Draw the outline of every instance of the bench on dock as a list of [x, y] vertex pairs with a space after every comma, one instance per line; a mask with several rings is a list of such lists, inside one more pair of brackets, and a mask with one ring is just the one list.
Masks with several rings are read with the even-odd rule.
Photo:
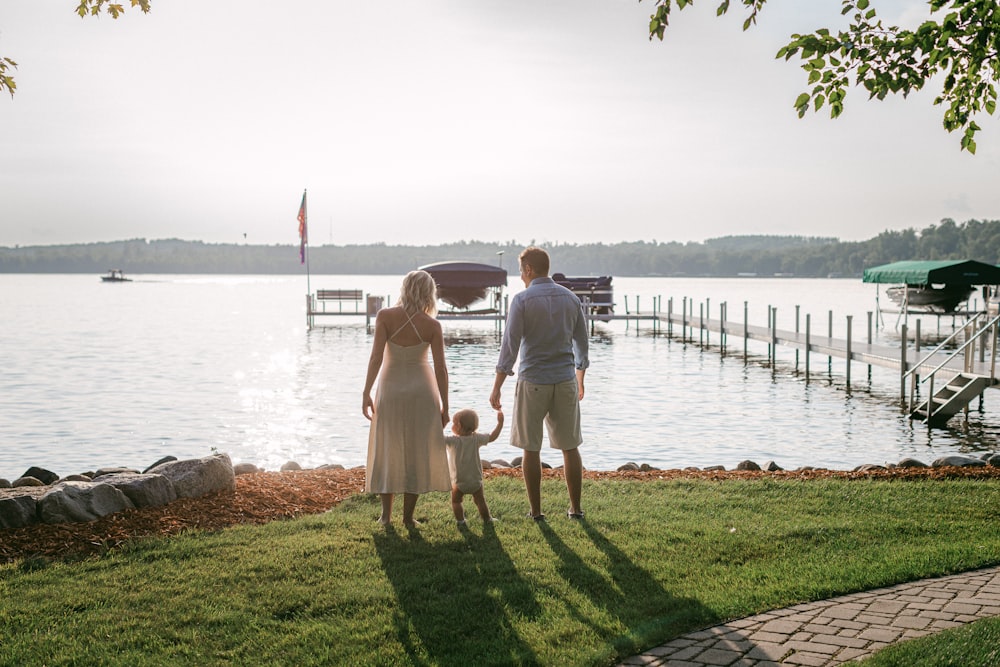
[[[337, 304], [337, 312], [350, 312], [352, 314], [363, 314], [361, 307], [364, 300], [364, 295], [362, 290], [358, 289], [318, 289], [316, 293], [316, 298], [317, 306], [322, 306], [322, 311], [313, 311], [316, 312], [331, 312], [327, 310], [327, 303], [332, 302]], [[344, 310], [345, 303], [354, 308], [349, 311]]]

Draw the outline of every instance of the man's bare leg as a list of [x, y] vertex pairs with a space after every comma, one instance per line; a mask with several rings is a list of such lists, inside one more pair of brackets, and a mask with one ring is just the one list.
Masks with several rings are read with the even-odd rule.
[[522, 471], [527, 495], [529, 502], [531, 516], [536, 517], [542, 514], [541, 509], [540, 482], [541, 484], [541, 469], [540, 452], [524, 451], [522, 459]]
[[582, 477], [582, 458], [578, 448], [563, 451], [565, 480], [570, 502], [569, 512], [573, 514], [582, 514], [581, 501]]

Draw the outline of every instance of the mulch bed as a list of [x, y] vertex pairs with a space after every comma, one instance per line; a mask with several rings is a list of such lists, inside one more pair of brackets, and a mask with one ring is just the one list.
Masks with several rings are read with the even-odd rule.
[[[236, 491], [209, 495], [195, 499], [181, 499], [164, 506], [123, 511], [89, 523], [41, 524], [0, 531], [0, 563], [85, 556], [104, 552], [136, 538], [174, 535], [190, 529], [215, 530], [239, 524], [261, 524], [271, 521], [324, 512], [350, 496], [363, 491], [365, 475], [363, 467], [344, 470], [317, 470], [258, 473], [236, 477]], [[796, 480], [828, 478], [855, 479], [953, 479], [957, 478], [1000, 479], [1000, 468], [978, 467], [974, 468], [893, 469], [856, 472], [821, 470], [762, 472], [682, 470], [609, 472], [585, 471], [584, 478], [593, 480], [612, 479], [642, 481], [685, 478], [711, 480], [751, 479], [763, 477]], [[496, 469], [486, 471], [486, 476], [521, 476], [520, 469]], [[559, 470], [545, 470], [545, 477], [562, 477]]]

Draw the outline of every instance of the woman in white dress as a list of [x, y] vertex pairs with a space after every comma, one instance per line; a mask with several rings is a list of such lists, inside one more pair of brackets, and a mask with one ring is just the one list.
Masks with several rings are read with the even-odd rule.
[[[448, 402], [448, 378], [441, 325], [435, 318], [437, 298], [435, 281], [426, 271], [412, 271], [404, 279], [397, 305], [378, 311], [375, 324], [374, 338], [363, 395], [362, 412], [371, 422], [369, 435], [365, 492], [381, 494], [380, 524], [390, 525], [394, 494], [404, 493], [403, 522], [408, 528], [416, 525], [413, 515], [418, 495], [431, 491], [449, 491], [450, 481], [443, 429], [450, 421]], [[374, 401], [371, 393], [377, 377], [378, 383]]]

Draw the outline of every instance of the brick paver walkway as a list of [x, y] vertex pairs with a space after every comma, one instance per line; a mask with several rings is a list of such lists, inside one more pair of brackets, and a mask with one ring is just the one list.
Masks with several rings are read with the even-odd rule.
[[829, 667], [867, 656], [890, 644], [934, 633], [987, 617], [1000, 616], [1000, 566], [946, 577], [918, 581], [811, 603], [802, 604], [719, 625], [686, 635], [623, 661], [620, 665], [644, 665], [678, 667], [764, 667], [772, 665], [798, 665], [810, 667]]

